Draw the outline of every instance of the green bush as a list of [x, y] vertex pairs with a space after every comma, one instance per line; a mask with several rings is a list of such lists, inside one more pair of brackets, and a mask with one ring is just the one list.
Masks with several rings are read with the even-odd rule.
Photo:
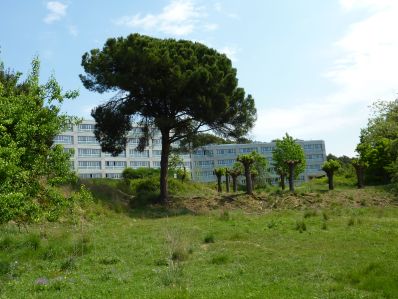
[[160, 174], [160, 170], [159, 169], [149, 168], [144, 167], [136, 169], [130, 168], [129, 167], [124, 169], [122, 173], [122, 177], [125, 179], [132, 179], [130, 180], [137, 179], [141, 179], [151, 177], [155, 177], [159, 178]]

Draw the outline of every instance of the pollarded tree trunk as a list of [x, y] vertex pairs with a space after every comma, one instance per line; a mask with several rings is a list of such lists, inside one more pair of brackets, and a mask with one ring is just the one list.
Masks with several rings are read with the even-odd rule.
[[289, 164], [288, 162], [289, 172], [289, 190], [290, 192], [294, 192], [294, 177], [295, 163], [290, 162]]
[[334, 172], [330, 171], [329, 172], [325, 172], [327, 173], [328, 181], [329, 190], [333, 190], [334, 188]]
[[216, 174], [217, 178], [217, 188], [218, 192], [222, 192], [222, 184], [221, 179], [222, 181], [222, 175], [220, 174]]
[[237, 192], [237, 176], [235, 175], [231, 175], [233, 188], [233, 192]]
[[162, 142], [161, 159], [160, 164], [161, 168], [160, 173], [160, 193], [159, 202], [164, 204], [168, 202], [168, 183], [167, 179], [168, 173], [168, 162], [170, 150], [171, 143], [169, 139], [169, 130], [161, 130], [162, 138], [161, 137]]
[[227, 169], [225, 172], [226, 183], [225, 181], [226, 185], [226, 192], [230, 192], [230, 188], [229, 183], [230, 183], [229, 178], [229, 174]]
[[251, 177], [250, 170], [250, 165], [246, 163], [244, 165], [244, 169], [246, 181], [246, 192], [248, 195], [252, 195], [253, 193]]
[[364, 172], [365, 168], [361, 165], [354, 165], [355, 171], [356, 171], [357, 179], [357, 185], [358, 189], [360, 189], [364, 187]]

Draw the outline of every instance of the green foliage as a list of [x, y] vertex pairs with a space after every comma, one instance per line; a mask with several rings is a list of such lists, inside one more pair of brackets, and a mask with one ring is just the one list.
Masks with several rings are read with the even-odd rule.
[[178, 168], [176, 172], [177, 175], [177, 179], [181, 180], [183, 182], [189, 180], [190, 180], [190, 172], [186, 169], [185, 165], [183, 168]]
[[254, 162], [251, 166], [251, 169], [252, 177], [255, 173], [254, 178], [254, 182], [253, 182], [257, 189], [258, 188], [262, 188], [266, 186], [266, 179], [267, 179], [269, 175], [268, 168], [268, 163], [267, 159], [263, 156], [256, 152], [252, 152], [251, 154], [254, 158]]
[[322, 166], [322, 170], [326, 172], [327, 173], [333, 173], [338, 170], [341, 166], [341, 165], [338, 161], [334, 160], [328, 160], [327, 162], [326, 160]]
[[205, 236], [204, 241], [204, 243], [213, 243], [215, 242], [215, 238], [213, 233], [209, 233]]
[[128, 167], [124, 169], [122, 173], [122, 177], [125, 179], [139, 179], [151, 177], [159, 177], [160, 173], [159, 169], [158, 169], [143, 167], [135, 169]]
[[282, 140], [278, 139], [276, 140], [276, 144], [272, 154], [273, 166], [277, 169], [282, 169], [280, 170], [287, 174], [289, 173], [288, 162], [291, 161], [297, 161], [295, 169], [294, 178], [296, 179], [300, 173], [304, 172], [306, 164], [305, 156], [303, 148], [297, 143], [296, 143], [294, 139], [286, 133], [285, 137], [282, 138]]
[[108, 39], [102, 50], [94, 49], [82, 56], [82, 64], [87, 75], [79, 75], [86, 89], [102, 93], [114, 90], [122, 91], [119, 97], [95, 108], [91, 114], [96, 121], [95, 134], [103, 150], [116, 154], [125, 150], [127, 133], [131, 128], [131, 117], [139, 116], [146, 128], [156, 126], [162, 134], [161, 187], [161, 201], [167, 201], [167, 178], [168, 157], [172, 143], [210, 129], [216, 134], [237, 138], [247, 133], [252, 127], [256, 119], [254, 100], [250, 95], [246, 96], [243, 88], [239, 88], [235, 70], [227, 57], [204, 45], [185, 40], [161, 39], [135, 34], [126, 37]]
[[366, 182], [372, 184], [388, 183], [397, 178], [398, 162], [398, 100], [389, 102], [383, 101], [376, 102], [373, 106], [374, 116], [369, 119], [367, 127], [361, 130], [360, 138], [360, 142], [357, 146], [356, 150], [359, 154], [360, 161], [367, 164], [365, 172], [365, 178]]
[[39, 59], [34, 59], [32, 63], [32, 70], [25, 81], [20, 81], [21, 73], [14, 73], [4, 69], [4, 65], [0, 62], [0, 211], [0, 223], [5, 223], [11, 220], [21, 223], [36, 221], [46, 216], [56, 220], [64, 206], [68, 204], [66, 198], [53, 186], [76, 181], [76, 176], [70, 170], [69, 162], [70, 154], [64, 152], [62, 146], [53, 146], [53, 140], [56, 135], [64, 130], [66, 126], [77, 120], [60, 113], [60, 106], [65, 99], [71, 99], [77, 97], [77, 92], [72, 91], [63, 93], [55, 78], [51, 77], [43, 86], [39, 82]]
[[326, 172], [328, 179], [329, 186], [329, 190], [333, 190], [334, 188], [334, 182], [333, 180], [334, 174], [337, 170], [341, 168], [341, 164], [336, 160], [328, 160], [323, 164], [322, 169], [322, 170]]
[[294, 191], [294, 179], [296, 179], [300, 173], [304, 172], [306, 164], [305, 156], [303, 148], [290, 136], [286, 132], [286, 136], [282, 140], [278, 139], [276, 141], [276, 145], [272, 155], [273, 157], [273, 165], [276, 171], [281, 177], [281, 185], [284, 190], [284, 180], [287, 174], [288, 175], [289, 183], [289, 188], [291, 192]]
[[213, 172], [214, 172], [214, 176], [215, 175], [218, 177], [223, 177], [221, 176], [225, 175], [225, 168], [221, 167], [219, 168], [215, 168]]

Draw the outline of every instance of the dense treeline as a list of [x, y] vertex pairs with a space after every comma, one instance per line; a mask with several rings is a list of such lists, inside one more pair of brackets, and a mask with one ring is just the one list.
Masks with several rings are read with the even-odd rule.
[[361, 130], [360, 138], [360, 142], [357, 146], [356, 150], [359, 154], [359, 160], [364, 167], [364, 173], [365, 183], [370, 184], [385, 184], [397, 181], [398, 165], [398, 100], [389, 102], [383, 101], [376, 102], [373, 106], [373, 116], [369, 119], [367, 127]]

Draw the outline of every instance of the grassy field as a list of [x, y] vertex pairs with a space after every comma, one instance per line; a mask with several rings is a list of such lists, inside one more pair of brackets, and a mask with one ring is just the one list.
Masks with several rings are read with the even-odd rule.
[[65, 219], [62, 223], [48, 223], [29, 227], [20, 231], [12, 224], [0, 228], [0, 298], [398, 298], [398, 209], [393, 198], [382, 190], [371, 188], [363, 190], [339, 190], [331, 192], [315, 191], [307, 188], [294, 195], [278, 192], [260, 193], [253, 199], [242, 194], [220, 196], [211, 192], [209, 197], [175, 198], [176, 203], [168, 208], [154, 206], [129, 210], [121, 201], [115, 204], [117, 195], [109, 193], [111, 199], [103, 198], [83, 212]]

